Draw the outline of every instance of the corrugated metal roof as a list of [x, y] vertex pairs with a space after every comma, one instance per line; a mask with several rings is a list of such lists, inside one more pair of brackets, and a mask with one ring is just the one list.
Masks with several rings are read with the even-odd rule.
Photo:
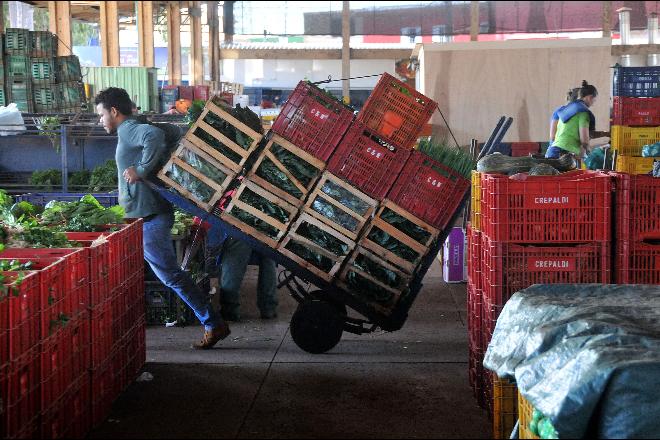
[[[274, 50], [278, 49], [315, 50], [341, 50], [342, 46], [341, 42], [324, 44], [314, 43], [277, 43], [255, 42], [225, 42], [220, 45], [220, 49], [241, 50]], [[386, 49], [409, 49], [411, 50], [415, 47], [415, 43], [403, 43], [399, 44], [387, 43], [352, 43], [350, 49], [375, 49], [379, 50]]]

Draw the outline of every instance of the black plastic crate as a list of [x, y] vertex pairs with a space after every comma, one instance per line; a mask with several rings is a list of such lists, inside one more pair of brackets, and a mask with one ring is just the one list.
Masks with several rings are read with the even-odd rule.
[[613, 81], [613, 96], [638, 97], [660, 97], [660, 66], [654, 67], [615, 67]]

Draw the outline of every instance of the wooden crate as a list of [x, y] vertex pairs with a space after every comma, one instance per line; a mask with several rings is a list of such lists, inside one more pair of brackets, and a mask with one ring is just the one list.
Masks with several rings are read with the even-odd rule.
[[[314, 191], [310, 196], [307, 201], [304, 208], [304, 212], [309, 214], [340, 232], [346, 236], [353, 240], [357, 240], [360, 233], [367, 222], [372, 216], [378, 205], [378, 201], [368, 196], [361, 191], [345, 182], [338, 177], [327, 171], [322, 176]], [[358, 212], [345, 205], [328, 193], [333, 187], [346, 191], [365, 204], [365, 208], [362, 212]], [[349, 216], [355, 221], [354, 225], [341, 224], [336, 221], [325, 216], [314, 207], [321, 203], [326, 203], [335, 209]]]
[[[227, 208], [221, 215], [221, 219], [235, 226], [245, 233], [270, 246], [276, 248], [279, 242], [283, 237], [298, 211], [298, 208], [264, 189], [248, 178], [245, 178]], [[288, 217], [286, 221], [282, 222], [257, 208], [246, 203], [242, 198], [246, 193], [247, 190], [251, 191], [272, 204], [286, 211]], [[276, 236], [272, 237], [267, 234], [244, 222], [235, 216], [235, 210], [242, 210], [277, 230]]]
[[[270, 140], [254, 165], [250, 174], [251, 179], [274, 194], [297, 206], [301, 206], [309, 193], [325, 168], [325, 163], [278, 135], [274, 133]], [[273, 146], [278, 146], [282, 148], [318, 170], [309, 182], [302, 182], [296, 178], [288, 168], [277, 158], [273, 152]], [[265, 159], [271, 161], [296, 188], [301, 192], [301, 196], [294, 196], [275, 184], [268, 181], [257, 175], [261, 168]]]
[[[387, 315], [397, 303], [402, 294], [406, 293], [413, 275], [408, 274], [374, 254], [367, 249], [361, 246], [357, 246], [348, 260], [337, 279], [336, 284], [350, 294], [372, 307], [376, 310]], [[380, 267], [396, 274], [396, 278], [393, 283], [386, 283], [384, 277], [378, 277], [363, 270], [365, 259]], [[363, 281], [372, 285], [381, 291], [382, 298], [374, 298], [372, 293], [363, 291], [358, 287], [348, 281], [349, 275], [358, 276], [364, 279]]]
[[[362, 246], [368, 249], [380, 257], [410, 274], [414, 273], [418, 265], [427, 252], [433, 241], [438, 236], [439, 231], [398, 206], [389, 200], [385, 200], [382, 204], [375, 217], [365, 230], [359, 243]], [[411, 248], [417, 256], [408, 260], [401, 257], [386, 249], [377, 243], [371, 240], [369, 236], [373, 232], [375, 227], [388, 234], [395, 240]], [[382, 217], [388, 209], [408, 220], [426, 232], [429, 236], [422, 242], [418, 241], [403, 232], [385, 221]]]
[[[289, 232], [279, 246], [278, 249], [282, 254], [288, 257], [326, 281], [331, 281], [339, 270], [343, 262], [347, 257], [356, 245], [354, 241], [334, 230], [315, 218], [302, 212], [300, 216], [291, 227]], [[328, 250], [311, 240], [298, 233], [301, 226], [306, 223], [320, 229], [348, 246], [348, 252], [344, 255], [338, 255]], [[300, 245], [317, 254], [327, 258], [332, 262], [331, 266], [328, 270], [318, 267], [290, 249], [292, 245]]]
[[[241, 172], [243, 166], [250, 155], [256, 148], [263, 136], [246, 125], [212, 102], [208, 101], [203, 111], [198, 119], [184, 137], [232, 170], [237, 173]], [[248, 148], [245, 149], [214, 128], [205, 120], [210, 113], [227, 122], [239, 131], [248, 136], [253, 140]], [[237, 162], [205, 141], [204, 139], [200, 138], [198, 130], [205, 132], [222, 145], [233, 152], [240, 158]]]
[[[180, 194], [206, 211], [210, 211], [217, 202], [223, 195], [225, 191], [235, 177], [235, 172], [216, 160], [204, 150], [198, 147], [194, 144], [184, 139], [169, 160], [163, 169], [159, 172], [158, 176], [160, 180], [177, 190]], [[171, 173], [174, 166], [186, 172], [201, 182], [215, 193], [208, 200], [204, 200], [193, 194], [179, 182], [175, 180]], [[213, 177], [208, 175], [209, 167], [224, 174], [226, 176], [220, 181]]]

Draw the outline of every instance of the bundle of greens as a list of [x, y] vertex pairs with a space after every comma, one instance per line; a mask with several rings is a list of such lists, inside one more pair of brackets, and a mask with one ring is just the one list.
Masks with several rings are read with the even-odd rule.
[[400, 241], [396, 239], [386, 232], [377, 227], [373, 226], [368, 235], [368, 239], [372, 241], [387, 250], [393, 253], [404, 260], [409, 262], [413, 262], [417, 260], [420, 254]]
[[173, 226], [171, 230], [172, 235], [182, 235], [186, 233], [190, 228], [193, 224], [193, 217], [180, 210], [176, 209], [174, 215], [175, 217]]
[[214, 188], [211, 187], [197, 177], [175, 163], [171, 163], [166, 173], [167, 176], [187, 190], [197, 199], [207, 204], [212, 199], [216, 192]]
[[7, 207], [12, 205], [13, 203], [13, 198], [7, 194], [8, 193], [4, 190], [0, 189], [0, 207]]
[[56, 169], [47, 169], [49, 170], [34, 171], [31, 176], [29, 180], [29, 184], [34, 186], [40, 190], [51, 191], [55, 190], [62, 185], [62, 174], [60, 170]]
[[88, 187], [88, 192], [98, 192], [104, 190], [112, 190], [117, 188], [118, 182], [118, 172], [115, 160], [111, 159], [103, 164], [94, 168], [89, 178]]
[[69, 174], [69, 178], [68, 183], [70, 187], [77, 188], [85, 188], [86, 191], [90, 183], [91, 172], [88, 170], [80, 170], [82, 171], [77, 171]]
[[[247, 188], [239, 195], [239, 200], [249, 205], [282, 223], [286, 224], [289, 220], [289, 213], [285, 210], [263, 197]], [[276, 238], [280, 232], [278, 229], [249, 213], [235, 206], [230, 210], [230, 214], [240, 220], [272, 238]]]
[[205, 101], [201, 100], [194, 100], [188, 109], [188, 110], [184, 118], [184, 122], [188, 124], [188, 127], [191, 127], [197, 120], [200, 116], [204, 109], [205, 105]]
[[[465, 149], [450, 146], [445, 140], [439, 140], [435, 138], [424, 138], [419, 142], [418, 150], [438, 162], [454, 170], [464, 177], [469, 179], [471, 176], [471, 171], [476, 168], [476, 162]], [[433, 168], [443, 175], [447, 175], [444, 170]]]
[[0, 260], [0, 271], [23, 271], [30, 270], [34, 264], [30, 261], [24, 262], [26, 263], [21, 263], [17, 260]]
[[40, 222], [46, 225], [54, 225], [58, 226], [60, 230], [64, 230], [70, 232], [88, 232], [95, 231], [98, 225], [117, 224], [122, 222], [124, 215], [124, 210], [119, 206], [115, 206], [106, 209], [92, 196], [88, 194], [84, 196], [78, 202], [64, 202], [52, 201], [47, 204], [44, 211], [41, 215]]
[[408, 219], [400, 215], [386, 207], [380, 215], [380, 218], [397, 229], [401, 231], [421, 244], [426, 244], [431, 235], [428, 231], [417, 225]]

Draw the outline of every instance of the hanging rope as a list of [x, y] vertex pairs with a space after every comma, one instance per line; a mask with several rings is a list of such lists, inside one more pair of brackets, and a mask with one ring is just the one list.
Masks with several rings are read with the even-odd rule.
[[375, 77], [382, 76], [382, 74], [375, 74], [373, 75], [368, 75], [355, 77], [336, 79], [332, 79], [331, 75], [328, 75], [328, 79], [326, 80], [311, 83], [315, 85], [341, 81], [356, 79]]

